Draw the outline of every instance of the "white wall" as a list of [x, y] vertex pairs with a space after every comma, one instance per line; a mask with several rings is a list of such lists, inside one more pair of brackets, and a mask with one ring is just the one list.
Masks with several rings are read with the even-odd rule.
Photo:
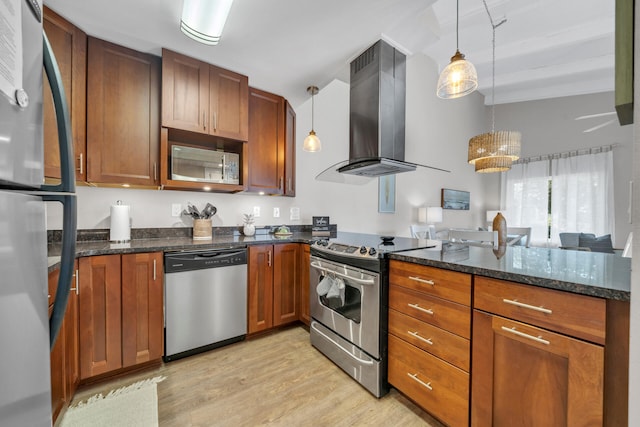
[[[437, 229], [453, 227], [474, 227], [484, 225], [484, 210], [497, 208], [499, 203], [499, 181], [497, 175], [479, 175], [466, 163], [468, 138], [488, 130], [489, 123], [485, 123], [483, 99], [478, 93], [455, 100], [440, 100], [435, 95], [435, 85], [438, 75], [436, 64], [421, 53], [408, 58], [407, 64], [406, 160], [447, 169], [452, 173], [429, 170], [422, 170], [396, 175], [396, 213], [378, 213], [378, 179], [356, 186], [315, 180], [315, 176], [331, 165], [348, 158], [349, 85], [337, 79], [322, 89], [315, 99], [315, 129], [324, 146], [320, 153], [306, 153], [300, 147], [311, 126], [311, 101], [296, 108], [297, 118], [297, 194], [296, 198], [190, 192], [78, 187], [79, 229], [109, 228], [109, 207], [118, 200], [131, 206], [133, 228], [192, 226], [190, 218], [171, 218], [171, 204], [192, 202], [201, 208], [207, 201], [219, 208], [214, 220], [214, 226], [234, 226], [242, 223], [242, 214], [252, 212], [254, 206], [260, 206], [262, 216], [256, 220], [257, 225], [292, 224], [310, 224], [312, 215], [328, 215], [340, 230], [409, 236], [408, 224], [417, 222], [417, 206], [439, 206], [441, 187], [470, 191], [472, 207], [469, 211], [444, 211], [444, 222], [437, 225]], [[51, 205], [48, 217], [48, 229], [60, 229], [60, 209]], [[290, 221], [288, 214], [291, 207], [300, 207], [301, 221]], [[274, 207], [280, 208], [281, 218], [272, 217]]]

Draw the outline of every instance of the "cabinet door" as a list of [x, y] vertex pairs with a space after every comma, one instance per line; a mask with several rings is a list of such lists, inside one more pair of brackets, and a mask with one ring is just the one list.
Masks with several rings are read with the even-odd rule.
[[255, 192], [263, 192], [269, 194], [282, 194], [284, 183], [284, 132], [283, 127], [284, 101], [282, 97], [252, 88], [249, 89], [249, 139], [248, 143], [249, 161], [249, 172], [248, 191]]
[[162, 54], [162, 126], [167, 127], [202, 133], [208, 133], [207, 122], [209, 103], [209, 64], [185, 56], [168, 50], [163, 49]]
[[210, 90], [209, 97], [209, 134], [236, 140], [247, 141], [248, 137], [248, 77], [214, 66], [209, 66], [209, 86]]
[[[86, 168], [84, 164], [86, 160], [86, 64], [87, 38], [86, 34], [45, 6], [43, 27], [54, 53], [60, 72], [69, 110], [75, 158], [77, 162], [76, 180], [83, 182], [86, 178]], [[58, 146], [58, 132], [54, 107], [50, 87], [43, 68], [43, 117], [45, 177], [54, 178], [60, 178], [60, 156]]]
[[472, 425], [477, 426], [552, 426], [603, 425], [603, 382], [604, 348], [599, 346], [508, 319], [474, 310], [472, 369]]
[[302, 249], [301, 252], [300, 279], [300, 320], [308, 326], [310, 325], [310, 249], [310, 245], [306, 244], [301, 244]]
[[284, 191], [284, 195], [289, 196], [295, 196], [296, 179], [296, 153], [295, 149], [296, 143], [296, 116], [295, 112], [289, 103], [285, 100], [285, 157], [284, 174], [285, 178]]
[[269, 329], [273, 324], [273, 245], [261, 245], [259, 246], [249, 246], [248, 303], [248, 332], [249, 334]]
[[65, 399], [67, 404], [70, 403], [80, 382], [80, 359], [79, 314], [79, 278], [78, 261], [76, 260], [74, 266], [75, 273], [72, 278], [71, 287], [65, 317], [63, 323], [65, 330]]
[[274, 245], [273, 292], [273, 326], [278, 326], [297, 321], [299, 316], [300, 268], [300, 246], [296, 243]]
[[162, 252], [150, 253], [128, 254], [122, 255], [122, 357], [123, 367], [131, 366], [160, 358], [163, 352], [163, 285]]
[[159, 130], [160, 59], [154, 56], [145, 54], [94, 38], [89, 38], [88, 57], [88, 85], [87, 96], [89, 100], [87, 122], [88, 180], [92, 182], [143, 185], [158, 185], [159, 137]]
[[80, 362], [81, 379], [86, 379], [121, 367], [121, 274], [120, 255], [107, 255], [82, 258], [79, 261], [80, 285], [79, 303], [80, 313]]

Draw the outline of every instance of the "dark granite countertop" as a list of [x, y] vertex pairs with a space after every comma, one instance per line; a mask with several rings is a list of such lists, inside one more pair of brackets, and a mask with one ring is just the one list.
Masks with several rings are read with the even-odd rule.
[[[116, 243], [104, 240], [86, 241], [76, 241], [76, 257], [82, 257], [102, 255], [150, 252], [161, 251], [200, 250], [236, 247], [242, 247], [254, 244], [277, 243], [308, 243], [312, 238], [311, 232], [295, 232], [290, 236], [282, 237], [271, 234], [263, 234], [247, 237], [242, 235], [222, 234], [218, 236], [214, 235], [211, 240], [195, 240], [190, 237], [172, 237], [133, 239], [126, 243]], [[49, 273], [59, 267], [61, 247], [61, 243], [49, 243], [48, 248], [48, 255]]]
[[514, 246], [507, 246], [504, 254], [499, 259], [492, 249], [445, 242], [441, 248], [415, 250], [390, 254], [388, 258], [403, 261], [516, 282], [592, 296], [625, 301], [630, 301], [630, 280], [631, 264], [629, 258], [624, 258], [617, 254], [609, 254], [593, 252]]
[[[391, 259], [398, 260], [532, 285], [610, 299], [630, 301], [630, 259], [614, 254], [542, 248], [506, 247], [505, 253], [498, 258], [492, 249], [444, 242], [435, 249], [417, 249], [386, 254]], [[133, 239], [128, 243], [113, 243], [103, 238], [98, 240], [81, 240], [76, 243], [76, 257], [129, 253], [224, 248], [270, 243], [309, 243], [313, 238], [310, 230], [293, 230], [292, 236], [280, 237], [266, 232], [250, 237], [226, 230], [214, 231], [212, 239], [201, 241], [179, 234], [157, 235], [148, 231], [132, 234]], [[48, 245], [49, 272], [59, 267], [61, 244], [53, 242]], [[376, 239], [380, 236], [365, 234], [337, 232], [338, 239]], [[334, 228], [332, 236], [337, 236]]]

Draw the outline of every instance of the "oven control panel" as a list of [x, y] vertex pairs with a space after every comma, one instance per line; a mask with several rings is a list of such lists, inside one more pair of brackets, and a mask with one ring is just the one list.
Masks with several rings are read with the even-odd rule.
[[361, 258], [363, 257], [368, 258], [378, 258], [378, 250], [373, 247], [348, 245], [334, 242], [330, 242], [327, 240], [317, 240], [311, 246], [321, 251]]

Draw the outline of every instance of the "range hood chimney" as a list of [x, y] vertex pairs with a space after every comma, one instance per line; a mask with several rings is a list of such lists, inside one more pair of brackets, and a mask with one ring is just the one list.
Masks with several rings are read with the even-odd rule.
[[381, 39], [350, 63], [350, 139], [349, 160], [347, 164], [339, 168], [338, 172], [370, 177], [374, 177], [415, 170], [417, 165], [404, 161], [405, 149], [406, 56], [385, 41]]

